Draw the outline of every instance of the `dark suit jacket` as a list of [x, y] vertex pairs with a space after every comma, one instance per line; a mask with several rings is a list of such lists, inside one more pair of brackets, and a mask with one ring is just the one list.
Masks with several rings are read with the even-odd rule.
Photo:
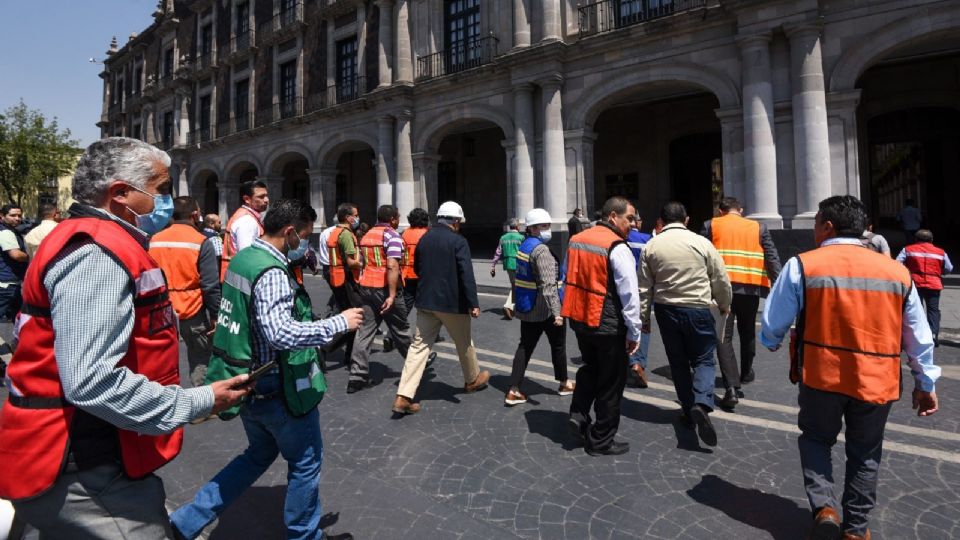
[[[760, 236], [759, 240], [764, 252], [765, 268], [771, 284], [775, 282], [781, 271], [781, 264], [779, 258], [778, 252], [769, 231], [765, 225], [760, 223]], [[739, 294], [766, 297], [769, 290], [768, 288], [752, 285], [736, 283], [731, 283], [734, 294]], [[700, 234], [712, 242], [712, 219], [705, 222]]]
[[577, 217], [573, 216], [568, 222], [569, 235], [572, 236], [582, 231], [584, 228], [583, 222]]
[[470, 249], [467, 240], [447, 226], [440, 224], [432, 227], [421, 239], [417, 246], [414, 268], [419, 278], [415, 305], [419, 308], [446, 313], [469, 313], [470, 309], [479, 306], [476, 283], [473, 271]]

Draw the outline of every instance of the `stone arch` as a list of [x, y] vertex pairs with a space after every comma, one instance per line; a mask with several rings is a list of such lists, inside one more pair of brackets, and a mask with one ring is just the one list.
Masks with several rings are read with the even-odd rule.
[[341, 154], [347, 151], [355, 150], [364, 147], [368, 147], [375, 151], [378, 145], [376, 137], [366, 133], [360, 132], [351, 132], [342, 132], [328, 138], [320, 147], [315, 155], [314, 162], [323, 167], [336, 167], [337, 161]]
[[223, 180], [223, 172], [217, 167], [212, 164], [204, 163], [199, 164], [191, 167], [192, 174], [189, 183], [189, 189], [192, 197], [194, 193], [201, 192], [204, 188], [204, 183], [211, 174], [215, 175], [219, 179]]
[[298, 155], [308, 163], [308, 168], [313, 168], [315, 163], [313, 153], [306, 147], [298, 143], [285, 143], [278, 146], [274, 151], [270, 153], [265, 161], [266, 167], [263, 171], [272, 174], [280, 174], [282, 167], [290, 156], [296, 156]]
[[235, 182], [236, 178], [234, 176], [235, 172], [239, 165], [246, 163], [254, 166], [257, 170], [259, 174], [264, 174], [265, 169], [261, 160], [251, 153], [245, 153], [232, 157], [222, 169], [225, 181]]
[[512, 138], [514, 133], [514, 124], [510, 115], [498, 109], [481, 105], [471, 104], [444, 111], [421, 127], [416, 128], [417, 136], [413, 146], [414, 152], [435, 153], [444, 137], [457, 127], [471, 121], [484, 121], [492, 123], [499, 127], [506, 139]]
[[829, 83], [829, 91], [853, 90], [859, 78], [868, 68], [882, 58], [888, 55], [895, 49], [951, 32], [960, 31], [960, 7], [946, 8], [930, 8], [921, 9], [919, 14], [898, 19], [866, 35], [866, 39], [860, 40], [840, 57], [831, 72]]
[[659, 63], [650, 65], [642, 65], [610, 78], [603, 83], [593, 88], [586, 98], [573, 104], [566, 115], [567, 129], [579, 129], [592, 126], [600, 114], [623, 94], [643, 85], [652, 83], [675, 82], [688, 83], [702, 88], [715, 95], [719, 103], [720, 108], [739, 107], [741, 102], [739, 88], [728, 76], [715, 69], [693, 63]]

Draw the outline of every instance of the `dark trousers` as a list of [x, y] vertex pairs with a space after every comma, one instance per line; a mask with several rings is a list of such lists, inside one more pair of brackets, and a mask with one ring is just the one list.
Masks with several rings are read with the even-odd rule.
[[521, 321], [521, 331], [520, 342], [514, 357], [512, 370], [509, 383], [511, 387], [519, 387], [523, 380], [525, 371], [541, 335], [545, 333], [551, 348], [551, 356], [556, 380], [560, 382], [566, 381], [568, 377], [566, 360], [566, 324], [559, 326], [554, 325], [552, 316], [545, 321], [537, 322]]
[[845, 438], [846, 468], [842, 502], [844, 531], [860, 535], [864, 535], [867, 528], [867, 514], [876, 504], [876, 493], [884, 430], [892, 403], [880, 405], [867, 403], [842, 394], [817, 390], [800, 384], [798, 425], [801, 431], [798, 441], [805, 487], [811, 508], [815, 511], [826, 506], [838, 509], [834, 487], [831, 451], [844, 422], [846, 426]]
[[930, 289], [917, 287], [918, 294], [925, 307], [927, 319], [935, 340], [937, 340], [939, 332], [941, 316], [939, 305], [941, 291]]
[[[361, 303], [357, 292], [350, 287], [356, 287], [349, 283], [342, 286], [331, 289], [339, 312], [355, 307], [361, 307]], [[324, 348], [324, 350], [331, 351], [336, 349], [341, 345], [345, 345], [344, 354], [344, 363], [348, 365], [352, 356], [353, 347], [356, 331], [352, 331], [344, 334], [343, 336]]]
[[402, 290], [402, 294], [408, 315], [412, 312], [415, 306], [415, 303], [419, 279], [409, 279], [404, 282]]
[[[752, 295], [734, 294], [731, 306], [731, 314], [727, 317], [724, 329], [723, 342], [717, 345], [717, 353], [718, 361], [725, 388], [740, 387], [741, 376], [745, 375], [751, 371], [756, 349], [756, 330], [755, 326], [760, 297]], [[734, 323], [736, 323], [740, 344], [740, 361], [739, 367], [733, 345], [733, 339]]]
[[362, 300], [363, 316], [363, 321], [356, 332], [349, 364], [349, 380], [354, 381], [365, 381], [370, 379], [369, 362], [370, 350], [374, 340], [376, 331], [382, 322], [386, 323], [389, 334], [402, 358], [406, 358], [407, 353], [411, 343], [407, 310], [402, 298], [396, 298], [391, 309], [382, 315], [380, 310], [389, 293], [388, 288], [376, 288], [360, 287], [360, 296]]
[[667, 356], [675, 389], [684, 412], [688, 412], [695, 403], [705, 406], [711, 412], [714, 406], [714, 385], [716, 368], [714, 353], [716, 345], [715, 322], [713, 316], [708, 308], [689, 308], [659, 304], [654, 304], [654, 310]]
[[18, 282], [17, 284], [11, 284], [6, 287], [0, 287], [0, 320], [11, 320], [16, 317], [21, 308], [22, 301], [21, 290], [21, 286]]
[[591, 422], [590, 411], [592, 407], [597, 416], [587, 433], [587, 446], [596, 449], [604, 449], [612, 443], [620, 422], [620, 405], [627, 378], [628, 355], [626, 349], [626, 340], [624, 336], [599, 336], [577, 333], [577, 340], [583, 362], [577, 373], [575, 390], [573, 395], [570, 413], [572, 418], [580, 422]]

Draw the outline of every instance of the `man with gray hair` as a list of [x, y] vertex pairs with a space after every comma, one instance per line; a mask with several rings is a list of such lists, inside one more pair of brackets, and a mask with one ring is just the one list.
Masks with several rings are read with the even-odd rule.
[[508, 319], [512, 319], [514, 314], [513, 290], [515, 283], [517, 253], [521, 242], [523, 241], [524, 237], [520, 232], [520, 226], [519, 219], [515, 218], [511, 218], [507, 223], [508, 231], [501, 236], [492, 263], [490, 273], [491, 277], [495, 277], [497, 262], [502, 261], [504, 271], [507, 273], [510, 284], [510, 291], [503, 306], [504, 316]]
[[149, 236], [167, 225], [172, 209], [169, 155], [141, 141], [125, 138], [109, 138], [93, 143], [81, 157], [73, 182], [73, 197], [77, 201], [70, 209], [71, 218], [61, 223], [42, 243], [24, 281], [24, 303], [16, 330], [19, 344], [8, 370], [10, 394], [0, 413], [0, 497], [13, 501], [18, 518], [38, 529], [42, 537], [61, 538], [123, 537], [128, 538], [172, 538], [162, 482], [153, 472], [176, 457], [182, 445], [182, 425], [235, 405], [248, 393], [246, 374], [198, 388], [180, 388], [177, 328], [164, 274], [146, 251]]

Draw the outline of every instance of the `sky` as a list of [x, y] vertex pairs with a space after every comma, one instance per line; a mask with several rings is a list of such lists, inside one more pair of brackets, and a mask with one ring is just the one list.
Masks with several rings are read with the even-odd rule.
[[0, 111], [16, 105], [22, 97], [28, 107], [39, 110], [49, 118], [56, 117], [61, 127], [69, 128], [73, 136], [84, 147], [100, 138], [99, 128], [95, 125], [101, 115], [103, 82], [98, 76], [103, 66], [87, 61], [92, 57], [100, 61], [104, 59], [112, 37], [116, 35], [121, 47], [132, 32], [140, 32], [152, 23], [152, 14], [158, 3], [154, 0], [0, 0]]

